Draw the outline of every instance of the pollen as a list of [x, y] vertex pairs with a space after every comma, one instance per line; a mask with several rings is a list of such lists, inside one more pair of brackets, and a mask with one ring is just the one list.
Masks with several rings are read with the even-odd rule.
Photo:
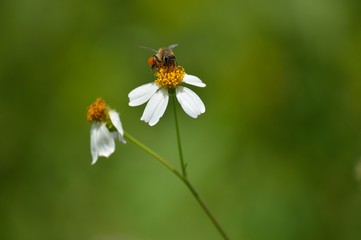
[[158, 68], [156, 73], [155, 74], [156, 78], [155, 83], [160, 86], [167, 88], [174, 88], [182, 82], [185, 74], [185, 71], [183, 67], [177, 66], [165, 66]]
[[97, 98], [97, 100], [92, 104], [88, 107], [87, 118], [87, 120], [92, 122], [93, 121], [106, 122], [108, 117], [108, 110], [107, 106], [105, 102], [102, 98]]

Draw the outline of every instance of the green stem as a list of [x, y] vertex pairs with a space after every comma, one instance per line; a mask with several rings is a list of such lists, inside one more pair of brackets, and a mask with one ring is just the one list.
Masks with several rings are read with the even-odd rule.
[[179, 172], [169, 163], [165, 160], [158, 154], [142, 143], [127, 133], [125, 131], [124, 136], [125, 138], [131, 141], [142, 149], [148, 153], [161, 163], [164, 166], [172, 172], [185, 184], [202, 208], [208, 217], [212, 222], [218, 231], [222, 236], [224, 240], [229, 240], [228, 236], [220, 225], [207, 206], [193, 186], [191, 184], [185, 175], [183, 175]]
[[220, 234], [222, 235], [223, 239], [228, 240], [229, 240], [229, 238], [214, 216], [209, 209], [198, 193], [191, 184], [188, 180], [187, 178], [182, 177], [181, 180], [186, 184], [188, 188], [196, 199], [197, 201], [200, 205], [209, 218], [217, 229]]
[[177, 170], [169, 163], [166, 161], [155, 152], [145, 145], [130, 135], [128, 133], [124, 132], [124, 137], [133, 142], [133, 143], [137, 145], [152, 156], [156, 159], [164, 166], [177, 175], [179, 174]]
[[181, 142], [179, 127], [177, 115], [176, 101], [176, 97], [177, 96], [173, 95], [173, 104], [174, 114], [175, 122], [177, 137], [178, 148], [179, 150], [180, 162], [183, 176], [186, 178], [187, 176], [186, 170], [186, 166], [184, 162], [182, 147]]

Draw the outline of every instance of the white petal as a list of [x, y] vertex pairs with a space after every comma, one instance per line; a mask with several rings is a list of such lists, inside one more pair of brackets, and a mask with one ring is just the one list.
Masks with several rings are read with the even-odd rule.
[[154, 94], [147, 104], [142, 116], [141, 119], [147, 123], [151, 126], [155, 125], [163, 115], [166, 109], [168, 102], [169, 98], [168, 91], [167, 89], [162, 88]]
[[107, 127], [106, 127], [104, 123], [94, 123], [91, 128], [91, 148], [92, 160], [92, 164], [95, 164], [99, 156], [109, 157], [115, 150], [115, 146], [114, 139], [113, 135], [109, 131]]
[[120, 142], [121, 141], [122, 143], [126, 143], [126, 142], [124, 138], [124, 132], [121, 121], [120, 120], [119, 114], [115, 111], [113, 110], [109, 110], [109, 113], [110, 119], [113, 125], [117, 130], [118, 133], [117, 136]]
[[153, 95], [160, 87], [154, 82], [146, 84], [145, 84], [138, 87], [131, 91], [128, 95], [130, 102], [129, 101], [129, 106], [138, 106], [148, 101]]
[[184, 84], [185, 83], [199, 87], [204, 87], [207, 85], [201, 81], [198, 77], [191, 75], [185, 74], [183, 80]]
[[201, 114], [205, 112], [205, 106], [202, 101], [199, 97], [198, 95], [188, 88], [181, 86], [180, 86], [176, 88], [176, 96], [179, 102], [183, 109], [187, 114], [193, 118], [196, 118]]

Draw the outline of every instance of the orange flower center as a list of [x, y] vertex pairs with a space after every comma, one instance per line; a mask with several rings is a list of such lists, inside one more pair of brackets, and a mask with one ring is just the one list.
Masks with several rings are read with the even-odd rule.
[[183, 67], [177, 66], [165, 66], [158, 68], [156, 73], [155, 74], [156, 78], [155, 83], [160, 86], [167, 88], [174, 88], [182, 82], [185, 74], [185, 71]]
[[98, 98], [95, 102], [88, 107], [87, 118], [87, 120], [92, 122], [93, 121], [106, 122], [108, 117], [108, 109], [105, 102], [102, 98]]

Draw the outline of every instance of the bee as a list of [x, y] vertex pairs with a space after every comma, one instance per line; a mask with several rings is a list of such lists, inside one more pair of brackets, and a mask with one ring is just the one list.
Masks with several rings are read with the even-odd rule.
[[157, 51], [153, 49], [145, 47], [140, 47], [149, 50], [155, 53], [153, 56], [148, 58], [148, 63], [153, 71], [155, 68], [159, 68], [164, 66], [168, 67], [175, 66], [177, 65], [176, 60], [176, 58], [173, 52], [173, 50], [179, 45], [177, 44], [173, 44], [166, 48], [161, 48]]

